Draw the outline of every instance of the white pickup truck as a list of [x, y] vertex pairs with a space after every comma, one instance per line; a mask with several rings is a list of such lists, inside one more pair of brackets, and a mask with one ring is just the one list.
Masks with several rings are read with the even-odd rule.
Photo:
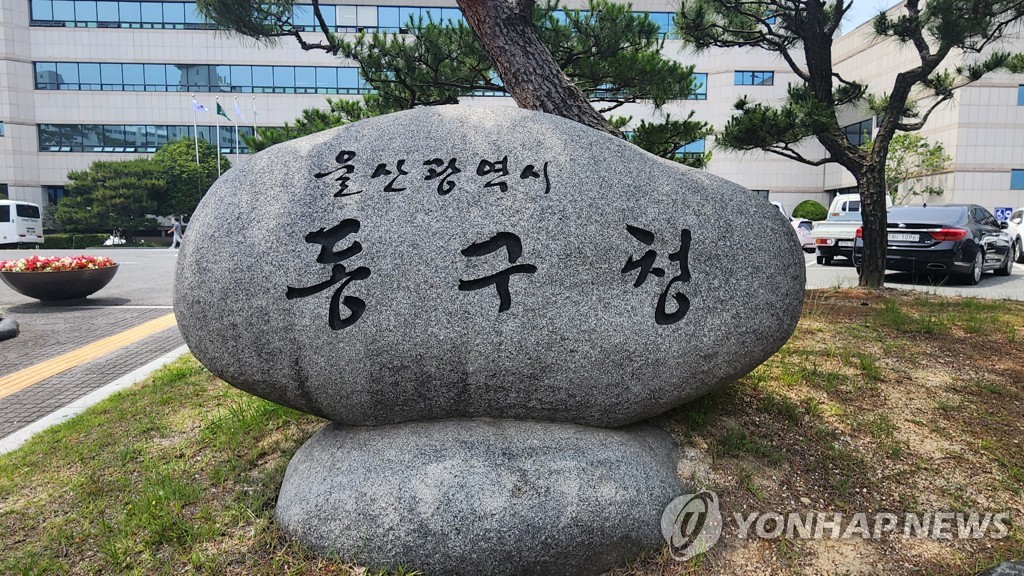
[[[817, 252], [816, 260], [818, 264], [831, 265], [835, 256], [842, 256], [852, 261], [853, 247], [856, 231], [862, 224], [860, 195], [856, 194], [840, 194], [831, 202], [826, 220], [816, 223], [811, 233]], [[893, 206], [887, 194], [886, 201], [887, 208]]]

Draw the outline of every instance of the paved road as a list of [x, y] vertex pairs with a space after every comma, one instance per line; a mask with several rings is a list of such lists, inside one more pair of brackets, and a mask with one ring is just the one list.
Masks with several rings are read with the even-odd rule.
[[[931, 277], [921, 275], [916, 277], [911, 273], [891, 272], [886, 274], [885, 283], [887, 287], [917, 290], [935, 294], [951, 296], [969, 296], [978, 298], [1024, 300], [1024, 264], [1016, 264], [1011, 275], [1007, 277], [996, 276], [990, 272], [985, 274], [979, 284], [974, 286], [966, 284], [956, 277], [935, 276]], [[850, 262], [843, 258], [836, 258], [832, 266], [816, 265], [814, 254], [805, 254], [805, 264], [807, 268], [807, 288], [828, 288], [856, 286], [858, 281], [856, 270]]]
[[[172, 306], [173, 276], [177, 252], [164, 248], [91, 248], [71, 250], [0, 250], [0, 260], [16, 259], [36, 254], [43, 256], [65, 255], [70, 256], [85, 254], [107, 256], [119, 263], [120, 267], [113, 280], [90, 300], [90, 305], [109, 306], [123, 305], [146, 306]], [[17, 304], [36, 304], [35, 300], [18, 294], [0, 282], [0, 306], [6, 307]]]
[[21, 325], [21, 335], [0, 343], [0, 439], [16, 433], [41, 418], [53, 414], [96, 390], [181, 347], [183, 343], [172, 315], [173, 274], [177, 253], [166, 249], [94, 249], [83, 250], [0, 250], [0, 261], [38, 254], [42, 256], [92, 254], [109, 256], [121, 265], [112, 282], [93, 297], [72, 306], [43, 306], [38, 301], [22, 296], [0, 282], [0, 307]]

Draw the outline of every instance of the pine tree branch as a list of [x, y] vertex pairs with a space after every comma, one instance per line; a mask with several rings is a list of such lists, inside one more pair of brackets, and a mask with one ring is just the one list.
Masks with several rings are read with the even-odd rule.
[[319, 0], [312, 0], [312, 6], [315, 17], [321, 30], [325, 36], [329, 44], [332, 48], [331, 54], [336, 56], [339, 52], [340, 48], [334, 40], [335, 36], [327, 24], [320, 9]]
[[[598, 109], [598, 113], [599, 112], [603, 114], [614, 110], [628, 103], [636, 102], [634, 100], [620, 100], [622, 101], [610, 100], [615, 103], [613, 105]], [[608, 100], [595, 100], [591, 102], [608, 101]]]
[[837, 161], [831, 157], [827, 157], [815, 160], [808, 159], [786, 144], [782, 145], [774, 145], [764, 148], [760, 148], [763, 150], [791, 160], [811, 166], [821, 166], [832, 163], [837, 163]]
[[[923, 128], [931, 114], [937, 109], [939, 105], [948, 101], [952, 98], [953, 95], [952, 92], [939, 96], [935, 102], [931, 104], [924, 114], [920, 118], [917, 122], [907, 123], [901, 122], [896, 125], [897, 130], [905, 132], [910, 132], [919, 130]], [[956, 88], [961, 87], [970, 83], [968, 82]]]

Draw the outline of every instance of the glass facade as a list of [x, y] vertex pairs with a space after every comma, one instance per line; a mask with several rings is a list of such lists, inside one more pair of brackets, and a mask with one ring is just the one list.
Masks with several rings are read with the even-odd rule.
[[[198, 12], [194, 2], [172, 2], [77, 0], [30, 0], [31, 12], [31, 25], [50, 27], [144, 28], [151, 29], [215, 29], [216, 25], [205, 20]], [[461, 11], [457, 8], [401, 6], [365, 6], [320, 4], [321, 15], [332, 32], [356, 32], [360, 31], [405, 32], [410, 19], [440, 23], [464, 21]], [[298, 4], [293, 7], [292, 24], [299, 31], [320, 31], [320, 27], [314, 16], [311, 4]], [[645, 12], [658, 26], [662, 35], [673, 34], [674, 14], [667, 12]], [[565, 13], [558, 10], [555, 15], [564, 21]]]
[[[39, 148], [41, 152], [153, 153], [164, 144], [181, 139], [190, 139], [194, 137], [193, 125], [69, 125], [39, 124], [38, 128]], [[234, 153], [234, 125], [221, 125], [220, 130], [221, 152], [227, 154]], [[198, 126], [198, 137], [216, 146], [217, 126]], [[246, 154], [250, 152], [242, 139], [242, 135], [253, 135], [253, 126], [239, 126], [239, 153]]]
[[1017, 106], [1024, 106], [1024, 85], [1019, 85], [1017, 93]]
[[186, 29], [214, 29], [214, 25], [206, 21], [197, 13], [195, 2], [157, 2], [85, 0], [31, 0], [31, 26], [70, 27]]
[[774, 72], [768, 71], [735, 71], [734, 76], [734, 85], [772, 86], [774, 82]]
[[4, 122], [0, 121], [0, 137], [4, 137], [5, 135]]
[[855, 146], [861, 146], [870, 140], [872, 133], [872, 120], [868, 119], [861, 122], [849, 125], [842, 128], [847, 139]]
[[96, 63], [55, 62], [35, 62], [35, 87], [40, 90], [133, 91], [162, 92], [294, 93], [299, 94], [362, 94], [371, 92], [355, 67], [314, 67], [227, 65]]

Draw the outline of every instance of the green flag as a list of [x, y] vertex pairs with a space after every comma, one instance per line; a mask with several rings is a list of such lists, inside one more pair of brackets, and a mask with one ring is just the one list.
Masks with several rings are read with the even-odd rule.
[[221, 116], [222, 116], [230, 122], [232, 120], [227, 116], [226, 112], [221, 105], [217, 101], [216, 108], [216, 113]]

